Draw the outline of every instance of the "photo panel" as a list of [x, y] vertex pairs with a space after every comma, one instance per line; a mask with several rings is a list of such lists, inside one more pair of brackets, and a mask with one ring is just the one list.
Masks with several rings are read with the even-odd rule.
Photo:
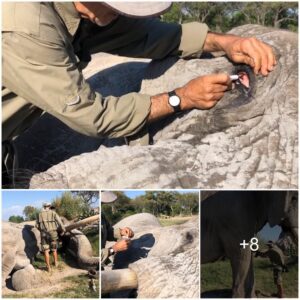
[[146, 298], [199, 298], [200, 286], [199, 225], [199, 190], [124, 190], [102, 191], [100, 196], [101, 202], [101, 298], [129, 298], [133, 297]]
[[99, 298], [99, 212], [99, 191], [75, 191], [49, 190], [29, 191], [2, 191], [2, 278], [3, 282], [2, 289], [2, 298]]
[[256, 297], [261, 298], [298, 298], [298, 191], [201, 191], [201, 280], [201, 298], [229, 298], [233, 297], [244, 298]]

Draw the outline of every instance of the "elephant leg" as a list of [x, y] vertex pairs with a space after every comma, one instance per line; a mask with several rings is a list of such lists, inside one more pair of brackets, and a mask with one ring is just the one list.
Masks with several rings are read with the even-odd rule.
[[6, 280], [9, 274], [11, 273], [15, 266], [16, 262], [16, 254], [12, 252], [8, 252], [4, 254], [2, 258], [2, 287], [5, 287], [6, 285]]
[[234, 253], [230, 258], [231, 265], [232, 269], [233, 278], [232, 291], [232, 297], [237, 298], [246, 298], [255, 297], [254, 279], [253, 262], [252, 252], [248, 249], [239, 249], [239, 251]]

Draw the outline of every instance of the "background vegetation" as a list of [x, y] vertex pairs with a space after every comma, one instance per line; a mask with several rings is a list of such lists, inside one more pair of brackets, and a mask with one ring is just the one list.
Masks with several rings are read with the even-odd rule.
[[115, 224], [120, 220], [128, 216], [139, 213], [150, 213], [158, 217], [190, 216], [199, 212], [199, 193], [187, 193], [181, 194], [174, 191], [170, 192], [166, 191], [161, 191], [157, 192], [151, 191], [147, 191], [145, 195], [139, 196], [134, 199], [131, 199], [122, 192], [113, 192], [118, 195], [118, 200], [112, 203], [102, 204], [101, 210], [111, 224]]
[[[51, 203], [58, 215], [64, 217], [69, 220], [80, 220], [85, 218], [99, 213], [99, 209], [93, 208], [94, 204], [98, 201], [99, 197], [99, 192], [93, 191], [66, 191], [60, 196], [53, 199]], [[36, 220], [37, 216], [42, 209], [39, 207], [34, 207], [29, 205], [25, 206], [23, 212], [24, 216], [18, 216], [14, 215], [10, 216], [9, 221], [11, 222], [18, 223], [28, 221]]]
[[257, 24], [272, 27], [297, 31], [298, 25], [298, 2], [285, 2], [281, 1], [279, 2], [174, 2], [170, 11], [163, 16], [163, 20], [168, 22], [183, 23], [194, 21], [202, 22], [208, 24], [211, 30], [218, 32], [225, 32], [234, 27], [246, 24]]

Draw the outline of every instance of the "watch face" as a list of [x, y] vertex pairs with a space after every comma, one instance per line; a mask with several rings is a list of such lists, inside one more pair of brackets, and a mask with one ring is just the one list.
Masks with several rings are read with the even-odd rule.
[[174, 95], [169, 98], [169, 102], [171, 106], [175, 107], [180, 105], [180, 98], [178, 96]]

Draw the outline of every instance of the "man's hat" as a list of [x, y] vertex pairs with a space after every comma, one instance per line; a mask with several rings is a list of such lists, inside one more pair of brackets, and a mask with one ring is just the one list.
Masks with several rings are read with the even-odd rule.
[[110, 203], [116, 200], [117, 199], [117, 195], [113, 194], [115, 193], [109, 192], [101, 192], [101, 202], [104, 203]]
[[51, 205], [51, 203], [49, 202], [44, 202], [43, 205], [43, 207], [50, 207]]
[[271, 240], [269, 240], [266, 244], [266, 245], [271, 246], [275, 245], [273, 244], [275, 243]]
[[111, 8], [120, 14], [123, 15], [131, 17], [137, 17], [137, 18], [157, 16], [162, 14], [164, 13], [171, 7], [172, 3], [170, 2], [127, 2], [122, 1], [118, 2], [104, 2], [105, 5]]

